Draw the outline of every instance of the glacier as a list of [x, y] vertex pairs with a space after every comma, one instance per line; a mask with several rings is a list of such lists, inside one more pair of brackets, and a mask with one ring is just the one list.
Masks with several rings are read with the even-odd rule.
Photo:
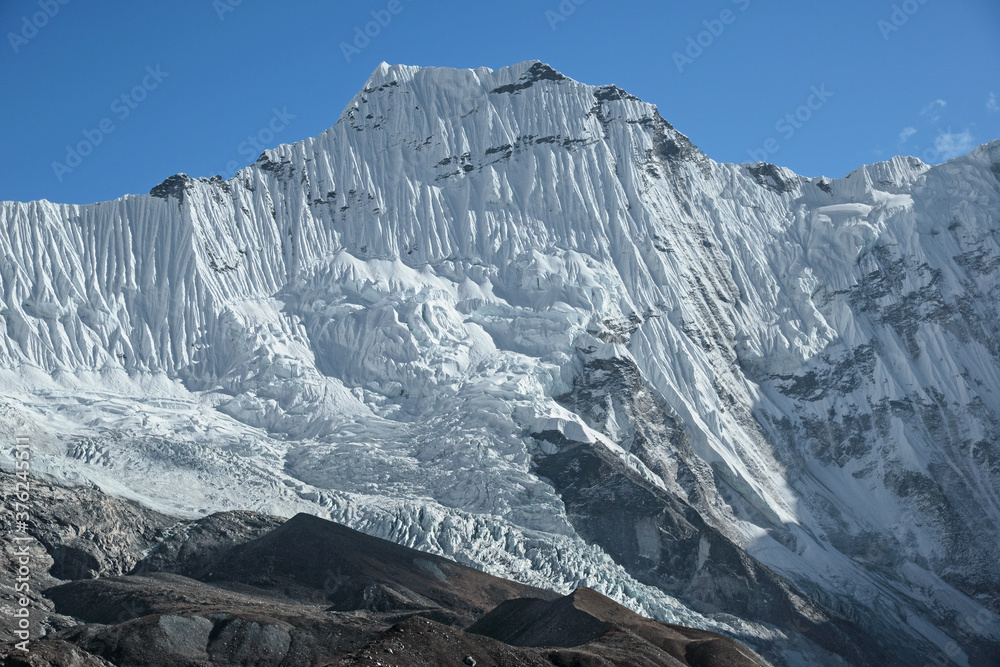
[[[0, 202], [0, 432], [31, 438], [34, 470], [62, 482], [90, 484], [170, 513], [193, 516], [237, 507], [287, 516], [307, 511], [519, 581], [565, 592], [585, 584], [656, 618], [733, 634], [778, 664], [986, 664], [1000, 652], [1000, 140], [936, 167], [906, 156], [863, 167], [842, 178], [805, 178], [775, 164], [717, 164], [663, 118], [657, 108], [616, 87], [580, 84], [536, 60], [493, 71], [380, 65], [329, 130], [314, 138], [270, 149], [231, 179], [172, 176], [146, 194], [90, 205]], [[14, 467], [8, 447], [0, 464]]]

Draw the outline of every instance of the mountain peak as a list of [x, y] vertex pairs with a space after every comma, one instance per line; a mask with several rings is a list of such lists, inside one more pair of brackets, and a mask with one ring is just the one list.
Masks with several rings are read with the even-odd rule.
[[387, 84], [391, 81], [410, 80], [414, 73], [424, 68], [399, 64], [391, 65], [383, 60], [373, 71], [363, 87], [362, 91], [374, 89]]
[[[805, 179], [771, 164], [713, 164], [648, 104], [613, 86], [586, 86], [533, 59], [496, 71], [380, 64], [334, 126], [320, 136], [276, 147], [227, 182], [173, 176], [146, 195], [88, 207], [0, 204], [0, 357], [9, 435], [19, 419], [40, 446], [31, 468], [57, 477], [110, 483], [178, 513], [248, 506], [279, 514], [308, 511], [562, 592], [584, 583], [658, 619], [768, 638], [778, 627], [808, 664], [826, 664], [824, 645], [854, 664], [882, 644], [913, 664], [953, 638], [976, 664], [990, 664], [987, 632], [973, 639], [957, 618], [1000, 624], [977, 600], [1000, 600], [1000, 565], [990, 549], [1000, 533], [996, 444], [1000, 439], [1000, 256], [996, 143], [933, 170], [913, 158], [895, 158], [833, 181]], [[927, 580], [941, 592], [925, 603]]]
[[496, 70], [486, 67], [472, 68], [458, 68], [396, 64], [392, 65], [384, 61], [375, 68], [362, 88], [362, 92], [374, 90], [392, 83], [403, 84], [412, 81], [418, 77], [422, 79], [426, 78], [428, 84], [439, 86], [448, 86], [460, 82], [472, 85], [478, 83], [483, 86], [491, 85], [495, 87], [513, 83], [526, 83], [546, 79], [556, 81], [570, 79], [547, 64], [537, 60], [526, 60]]

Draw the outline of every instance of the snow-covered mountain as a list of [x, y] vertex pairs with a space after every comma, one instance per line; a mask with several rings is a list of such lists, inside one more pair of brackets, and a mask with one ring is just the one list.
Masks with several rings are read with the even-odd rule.
[[176, 515], [240, 508], [290, 515], [307, 510], [394, 541], [431, 550], [522, 582], [565, 590], [585, 584], [656, 618], [731, 633], [783, 664], [986, 664], [1000, 652], [1000, 140], [935, 168], [908, 157], [866, 166], [841, 179], [806, 178], [770, 164], [734, 165], [711, 161], [649, 105], [615, 86], [584, 86], [533, 60], [498, 71], [380, 66], [328, 132], [268, 151], [230, 181], [172, 176], [147, 194], [88, 206], [0, 202], [1, 431], [31, 438], [34, 469], [65, 481], [89, 482]]

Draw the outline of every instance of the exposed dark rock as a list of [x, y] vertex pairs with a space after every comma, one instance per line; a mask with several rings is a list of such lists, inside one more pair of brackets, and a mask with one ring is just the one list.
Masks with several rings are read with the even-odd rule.
[[547, 65], [540, 62], [535, 62], [527, 71], [522, 74], [518, 83], [498, 87], [490, 91], [490, 93], [497, 94], [515, 94], [530, 87], [539, 81], [547, 80], [552, 81], [560, 81], [566, 79], [566, 77]]
[[186, 189], [192, 181], [186, 174], [181, 173], [170, 177], [151, 189], [149, 194], [155, 197], [166, 199], [171, 196], [175, 197], [182, 200]]
[[277, 163], [273, 160], [264, 152], [259, 157], [255, 164], [262, 169], [277, 176], [290, 176], [295, 169], [291, 164], [291, 160], [283, 160]]
[[179, 574], [198, 579], [211, 571], [211, 567], [216, 560], [234, 547], [263, 535], [284, 523], [284, 519], [245, 511], [234, 511], [213, 514], [197, 521], [178, 524], [165, 535], [129, 573], [134, 574], [145, 572], [166, 572]]
[[679, 132], [657, 112], [652, 117], [644, 120], [644, 124], [653, 134], [653, 147], [646, 155], [647, 161], [657, 164], [668, 173], [674, 172], [676, 162], [694, 162], [699, 168], [702, 175], [707, 178], [711, 173], [710, 161], [685, 135]]
[[634, 100], [639, 100], [636, 96], [630, 94], [614, 85], [599, 86], [594, 93], [596, 100], [601, 101]]
[[[515, 647], [490, 638], [462, 631], [419, 616], [413, 616], [393, 626], [364, 647], [337, 664], [347, 666], [359, 665], [366, 667], [378, 664], [388, 667], [421, 667], [425, 666], [456, 667], [483, 666], [498, 667], [552, 667], [553, 663], [544, 656], [541, 650]], [[622, 663], [604, 661], [596, 664], [611, 665]]]
[[575, 647], [595, 640], [612, 628], [613, 624], [581, 609], [575, 603], [583, 588], [572, 595], [553, 601], [549, 601], [533, 598], [519, 598], [502, 604], [468, 628], [470, 632], [486, 635], [512, 645], [538, 647], [548, 646], [559, 647]]
[[775, 375], [770, 379], [778, 381], [776, 385], [786, 396], [807, 401], [818, 401], [824, 399], [829, 393], [848, 394], [860, 388], [865, 380], [871, 380], [875, 368], [876, 356], [874, 349], [871, 345], [862, 345], [837, 358], [825, 353], [821, 358], [821, 362], [816, 364], [816, 370], [810, 370], [801, 375]]
[[6, 645], [0, 644], [0, 663], [6, 667], [114, 667], [112, 663], [98, 656], [89, 653], [72, 644], [59, 640], [44, 640], [31, 643], [28, 651], [23, 651], [12, 645]]
[[[31, 577], [30, 601], [34, 618], [27, 655], [14, 646], [11, 617], [5, 618], [2, 664], [51, 667], [258, 665], [273, 666], [381, 664], [408, 667], [431, 665], [761, 665], [750, 651], [733, 640], [645, 620], [595, 592], [581, 590], [569, 598], [495, 577], [448, 560], [359, 533], [339, 524], [301, 513], [288, 521], [246, 512], [224, 512], [193, 521], [169, 517], [87, 487], [69, 489], [39, 482], [34, 484], [33, 517], [26, 534], [58, 559], [54, 561], [38, 547], [38, 572]], [[462, 629], [505, 602], [521, 597], [530, 598], [529, 606], [571, 601], [578, 614], [572, 628], [553, 615], [547, 627], [544, 614], [533, 616], [533, 636], [546, 636], [548, 648], [516, 646]], [[680, 632], [691, 645], [709, 642], [720, 645], [710, 663], [689, 649], [678, 660], [645, 636]], [[5, 604], [12, 605], [15, 544], [11, 511], [0, 511], [7, 568], [0, 581]], [[7, 490], [10, 473], [0, 473]]]
[[[702, 478], [713, 473], [699, 468], [684, 438], [682, 426], [670, 413], [669, 407], [655, 403], [633, 362], [625, 359], [595, 359], [587, 361], [571, 392], [556, 400], [580, 415], [596, 430], [602, 431], [607, 414], [613, 415], [620, 433], [618, 443], [666, 480], [675, 480], [690, 500], [650, 484], [599, 443], [574, 442], [555, 430], [534, 436], [556, 446], [558, 453], [536, 456], [537, 473], [551, 481], [566, 505], [567, 514], [577, 532], [587, 541], [599, 545], [639, 580], [671, 593], [702, 613], [725, 613], [795, 629], [798, 637], [858, 665], [875, 664], [886, 655], [882, 637], [875, 637], [836, 611], [811, 601], [797, 586], [762, 565], [707, 522], [691, 502], [696, 502], [706, 485]], [[674, 453], [663, 459], [663, 452]]]
[[502, 604], [467, 630], [472, 633], [482, 634], [515, 646], [576, 648], [583, 647], [590, 653], [599, 654], [625, 638], [648, 645], [641, 650], [632, 652], [652, 657], [661, 652], [655, 664], [702, 665], [706, 664], [759, 665], [767, 664], [737, 641], [708, 632], [651, 621], [630, 611], [589, 589], [582, 588], [558, 600], [516, 599]]
[[237, 582], [263, 588], [282, 590], [285, 595], [294, 599], [345, 608], [353, 601], [363, 600], [363, 590], [374, 584], [383, 584], [430, 600], [435, 604], [461, 614], [470, 622], [504, 600], [525, 595], [551, 596], [547, 592], [494, 577], [443, 558], [401, 546], [354, 531], [344, 526], [309, 515], [299, 514], [260, 538], [231, 549], [213, 563], [204, 580]]
[[779, 194], [782, 194], [794, 191], [798, 185], [797, 182], [786, 177], [781, 168], [769, 163], [765, 163], [761, 162], [747, 166], [747, 170], [759, 185]]

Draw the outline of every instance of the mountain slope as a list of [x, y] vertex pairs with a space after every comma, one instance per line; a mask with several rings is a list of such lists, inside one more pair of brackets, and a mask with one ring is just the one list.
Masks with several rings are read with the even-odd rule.
[[[483, 565], [496, 574], [566, 591], [585, 584], [664, 620], [733, 632], [781, 662], [897, 660], [903, 665], [939, 655], [970, 665], [1000, 652], [1000, 570], [994, 555], [1000, 540], [1000, 353], [996, 306], [1000, 292], [1000, 141], [936, 168], [905, 157], [861, 168], [843, 179], [804, 178], [776, 166], [715, 164], [648, 105], [616, 87], [582, 85], [535, 61], [500, 71], [380, 66], [330, 130], [315, 138], [268, 151], [230, 181], [173, 176], [148, 194], [90, 206], [0, 203], [1, 379], [7, 391], [3, 425], [32, 438], [37, 468], [63, 479], [87, 479], [175, 513], [244, 508], [289, 515], [306, 508], [377, 535]], [[750, 601], [761, 580], [771, 581], [777, 598], [760, 605]], [[651, 500], [630, 515], [633, 493]], [[842, 625], [854, 643], [823, 630]]]
[[[18, 580], [27, 579], [32, 603], [28, 651], [9, 640], [19, 628], [17, 616], [8, 613], [0, 623], [0, 662], [5, 665], [146, 665], [271, 665], [278, 666], [376, 664], [404, 667], [432, 665], [562, 665], [567, 664], [736, 666], [757, 667], [766, 664], [739, 642], [709, 632], [662, 624], [639, 616], [595, 592], [584, 588], [565, 598], [476, 571], [449, 560], [372, 537], [311, 515], [299, 514], [287, 520], [245, 512], [218, 513], [192, 521], [166, 516], [86, 487], [60, 487], [35, 482], [32, 517], [20, 528], [6, 505], [0, 513], [2, 551], [9, 561], [0, 578], [0, 605], [19, 608]], [[463, 630], [491, 609], [521, 596], [533, 606], [558, 599], [595, 621], [601, 631], [583, 636], [554, 617], [533, 619], [533, 627], [553, 640], [547, 646], [498, 641]], [[18, 553], [26, 545], [34, 557], [27, 578], [17, 575]], [[15, 475], [1, 473], [4, 489], [14, 487]], [[95, 567], [74, 568], [87, 560]]]

